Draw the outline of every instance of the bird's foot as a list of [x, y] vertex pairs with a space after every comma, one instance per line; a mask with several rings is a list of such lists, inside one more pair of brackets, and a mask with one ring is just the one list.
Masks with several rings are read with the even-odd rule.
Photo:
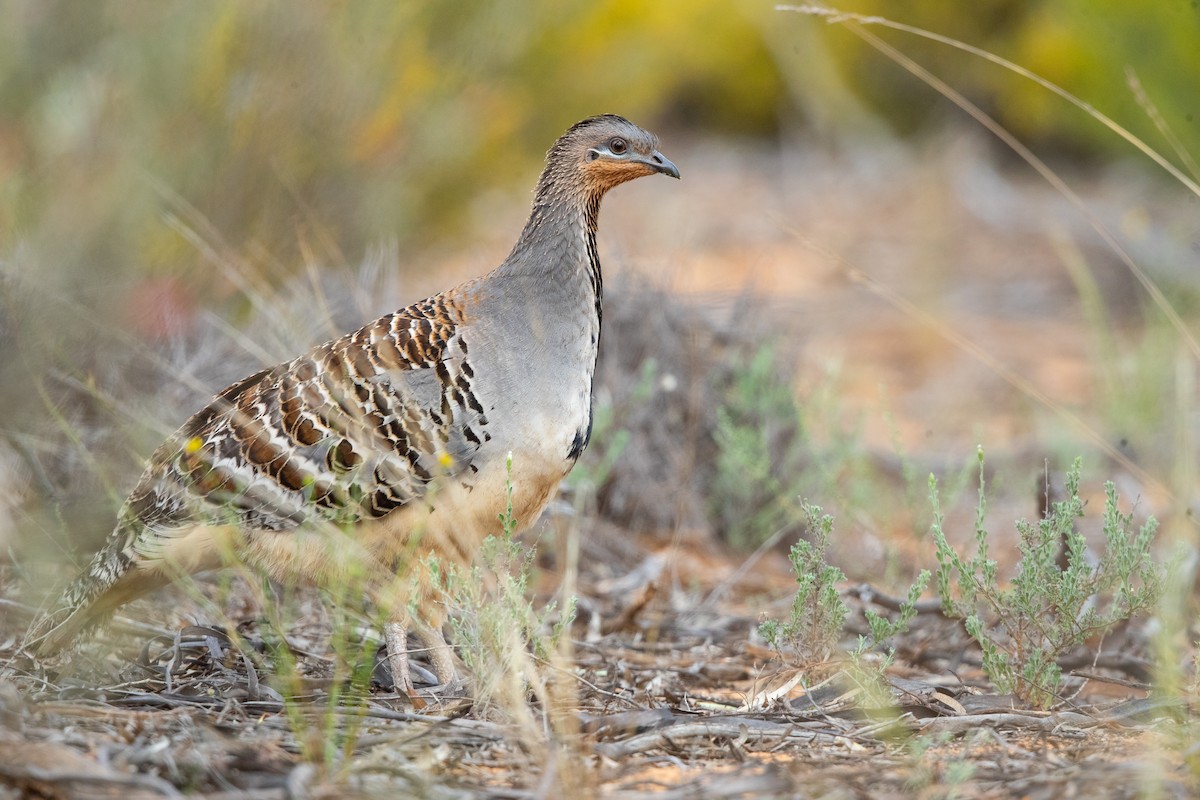
[[414, 707], [419, 710], [425, 708], [425, 702], [417, 694], [412, 680], [407, 643], [407, 630], [403, 625], [397, 622], [387, 622], [384, 627], [384, 631], [388, 660], [392, 675], [394, 690], [409, 697]]
[[415, 709], [422, 709], [429, 713], [434, 713], [448, 717], [462, 717], [474, 706], [474, 699], [468, 695], [466, 683], [457, 679], [451, 683], [437, 686], [423, 687], [417, 690], [415, 696], [410, 697]]
[[[468, 682], [460, 676], [453, 652], [438, 632], [431, 629], [421, 631], [423, 638], [428, 639], [428, 657], [432, 672], [411, 661], [408, 646], [408, 633], [406, 627], [398, 622], [385, 623], [384, 630], [388, 659], [395, 691], [407, 695], [415, 710], [422, 710], [433, 704], [443, 711], [449, 710], [454, 711], [465, 702], [466, 708], [470, 707]], [[414, 682], [414, 674], [421, 684], [419, 689]]]

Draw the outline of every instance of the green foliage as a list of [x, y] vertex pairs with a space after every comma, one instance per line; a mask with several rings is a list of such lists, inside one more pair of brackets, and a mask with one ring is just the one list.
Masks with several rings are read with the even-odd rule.
[[[1200, 117], [1195, 113], [1194, 84], [1188, 77], [1200, 73], [1200, 18], [1193, 3], [1164, 0], [1130, 3], [1119, 0], [1048, 0], [1038, 3], [986, 0], [973, 3], [969, 15], [953, 0], [898, 5], [882, 0], [853, 0], [829, 4], [842, 10], [885, 17], [963, 41], [1009, 59], [1070, 91], [1152, 143], [1163, 141], [1128, 83], [1127, 70], [1133, 70], [1168, 126], [1194, 155], [1200, 145]], [[946, 78], [1019, 136], [1069, 148], [1076, 152], [1129, 153], [1128, 146], [1085, 114], [1066, 113], [1061, 99], [1004, 69], [941, 44], [871, 28], [938, 75]], [[938, 116], [943, 103], [932, 91], [863, 42], [835, 26], [821, 26], [831, 57], [870, 105], [903, 131], [916, 131]]]
[[[805, 666], [826, 661], [838, 646], [849, 610], [837, 587], [846, 579], [841, 569], [827, 563], [825, 555], [832, 535], [834, 520], [817, 506], [804, 502], [802, 508], [810, 541], [798, 540], [791, 549], [789, 558], [798, 584], [788, 619], [782, 621], [770, 619], [760, 622], [759, 631], [768, 644], [787, 658]], [[892, 620], [868, 610], [866, 614], [869, 636], [860, 636], [857, 645], [850, 650], [846, 673], [860, 688], [862, 707], [889, 719], [895, 704], [883, 679], [884, 670], [892, 663], [893, 651], [889, 648], [880, 660], [868, 657], [869, 652], [887, 646], [889, 639], [906, 631], [916, 613], [916, 604], [930, 578], [928, 571], [922, 571], [915, 584], [911, 587], [896, 619]]]
[[498, 703], [510, 705], [523, 701], [526, 684], [535, 678], [529, 653], [542, 660], [548, 660], [567, 633], [574, 616], [573, 597], [560, 614], [555, 603], [549, 603], [539, 612], [528, 599], [529, 581], [534, 569], [535, 549], [514, 539], [516, 524], [512, 504], [512, 457], [508, 457], [507, 508], [499, 517], [503, 533], [484, 539], [475, 563], [465, 568], [454, 566], [439, 568], [437, 561], [429, 564], [430, 571], [438, 576], [446, 596], [458, 612], [451, 617], [455, 645], [469, 673], [475, 678], [475, 701], [485, 708]]
[[791, 386], [781, 379], [773, 347], [762, 348], [734, 370], [731, 383], [717, 415], [715, 472], [710, 489], [710, 513], [730, 543], [737, 547], [752, 549], [779, 529], [800, 522], [799, 510], [791, 503], [797, 488], [793, 483], [804, 469], [803, 423], [800, 410]]
[[[1093, 636], [1103, 635], [1118, 622], [1151, 608], [1157, 602], [1166, 573], [1151, 557], [1150, 546], [1158, 524], [1152, 517], [1135, 532], [1131, 515], [1121, 514], [1114, 485], [1107, 482], [1103, 527], [1106, 547], [1094, 566], [1086, 557], [1086, 541], [1074, 524], [1083, 514], [1083, 503], [1078, 494], [1081, 463], [1077, 458], [1066, 478], [1066, 500], [1054, 503], [1049, 515], [1035, 523], [1018, 521], [1020, 560], [1010, 587], [1000, 588], [996, 561], [988, 557], [988, 534], [984, 526], [986, 506], [982, 448], [979, 452], [979, 497], [975, 524], [976, 554], [966, 561], [946, 541], [935, 477], [930, 476], [930, 495], [934, 513], [932, 528], [939, 565], [936, 581], [946, 615], [964, 620], [966, 630], [981, 646], [984, 670], [996, 686], [1040, 707], [1052, 705], [1062, 675], [1056, 659]], [[1066, 568], [1059, 567], [1059, 552], [1065, 552]]]
[[894, 620], [879, 614], [868, 608], [863, 613], [868, 624], [869, 636], [861, 639], [858, 648], [860, 652], [867, 646], [877, 647], [886, 645], [888, 640], [906, 632], [917, 613], [916, 605], [929, 582], [931, 575], [928, 570], [921, 570], [915, 582], [909, 589], [905, 598], [901, 603], [897, 617]]
[[510, 541], [517, 531], [517, 521], [514, 513], [513, 502], [513, 495], [514, 489], [512, 478], [513, 457], [511, 451], [506, 455], [505, 510], [498, 515], [503, 538]]
[[767, 620], [760, 624], [759, 632], [772, 647], [781, 651], [786, 648], [795, 653], [801, 661], [811, 663], [827, 658], [839, 641], [849, 609], [839, 594], [838, 584], [846, 580], [840, 569], [827, 563], [825, 559], [833, 528], [833, 517], [822, 514], [820, 507], [804, 502], [802, 506], [811, 542], [800, 539], [791, 547], [790, 558], [798, 586], [789, 617], [786, 621]]
[[478, 564], [449, 580], [457, 596], [456, 603], [476, 613], [455, 616], [453, 623], [456, 643], [471, 674], [479, 676], [497, 668], [495, 661], [508, 662], [508, 648], [514, 644], [530, 646], [537, 657], [546, 658], [556, 647], [574, 615], [571, 607], [560, 615], [556, 614], [556, 604], [550, 603], [539, 613], [528, 599], [529, 580], [533, 571], [534, 549], [506, 536], [494, 536], [485, 539], [480, 549]]
[[753, 549], [775, 534], [801, 531], [805, 513], [796, 498], [803, 496], [824, 496], [844, 510], [854, 509], [870, 515], [881, 506], [881, 498], [892, 491], [889, 478], [878, 470], [863, 447], [859, 428], [843, 407], [836, 370], [831, 370], [804, 396], [803, 405], [797, 397], [791, 367], [770, 343], [749, 354], [736, 353], [730, 360], [729, 379], [716, 412], [714, 436], [716, 451], [707, 488], [709, 516], [725, 540], [738, 549]]
[[909, 589], [894, 620], [865, 608], [864, 615], [868, 625], [868, 634], [859, 636], [857, 644], [848, 651], [849, 663], [848, 673], [862, 691], [862, 707], [872, 709], [872, 714], [883, 719], [891, 715], [893, 719], [900, 716], [885, 680], [885, 671], [893, 664], [895, 652], [889, 640], [906, 632], [917, 613], [916, 604], [931, 578], [928, 570], [921, 570], [916, 581]]

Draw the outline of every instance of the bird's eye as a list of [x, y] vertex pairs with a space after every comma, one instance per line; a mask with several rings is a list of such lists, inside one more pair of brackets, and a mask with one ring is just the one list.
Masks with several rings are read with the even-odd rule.
[[620, 155], [625, 153], [628, 148], [628, 143], [622, 138], [616, 137], [609, 141], [609, 149], [613, 154]]

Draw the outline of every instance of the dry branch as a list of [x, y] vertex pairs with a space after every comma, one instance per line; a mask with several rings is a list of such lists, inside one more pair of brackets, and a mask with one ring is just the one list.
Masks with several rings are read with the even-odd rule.
[[1100, 720], [1087, 715], [1069, 711], [1050, 714], [1026, 713], [1004, 713], [974, 714], [946, 717], [934, 717], [915, 720], [915, 725], [924, 732], [960, 734], [978, 730], [984, 727], [1007, 728], [1042, 731], [1079, 738], [1084, 735], [1081, 730], [1100, 724]]
[[625, 740], [596, 746], [596, 752], [605, 757], [617, 759], [659, 748], [678, 749], [675, 742], [697, 738], [710, 738], [751, 741], [759, 743], [778, 743], [782, 742], [832, 745], [836, 743], [853, 744], [846, 736], [806, 730], [796, 725], [772, 722], [748, 717], [730, 717], [718, 719], [706, 719], [676, 724], [668, 728], [635, 736]]

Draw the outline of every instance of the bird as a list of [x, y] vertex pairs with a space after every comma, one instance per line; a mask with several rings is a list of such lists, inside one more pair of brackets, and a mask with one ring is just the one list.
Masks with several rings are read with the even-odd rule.
[[658, 174], [680, 178], [678, 167], [659, 152], [659, 138], [617, 114], [586, 118], [570, 127], [548, 150], [527, 221], [509, 255], [491, 272], [384, 316], [284, 363], [263, 369], [225, 388], [154, 451], [136, 486], [119, 509], [114, 530], [80, 574], [28, 629], [22, 650], [41, 660], [68, 650], [127, 602], [196, 572], [243, 563], [273, 578], [329, 585], [365, 569], [370, 598], [384, 615], [384, 638], [396, 688], [416, 698], [408, 666], [407, 634], [416, 631], [429, 649], [434, 675], [446, 686], [457, 678], [455, 656], [440, 633], [446, 613], [435, 597], [429, 557], [466, 566], [510, 504], [518, 528], [534, 522], [591, 438], [593, 381], [601, 329], [603, 282], [596, 238], [601, 200], [610, 189], [636, 178]]

